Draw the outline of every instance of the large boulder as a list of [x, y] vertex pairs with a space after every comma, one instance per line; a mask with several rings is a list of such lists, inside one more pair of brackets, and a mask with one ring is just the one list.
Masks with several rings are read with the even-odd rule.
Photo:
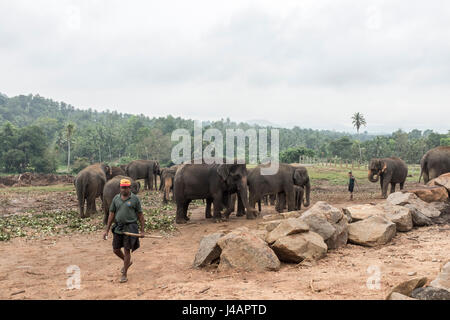
[[437, 278], [430, 283], [430, 286], [437, 288], [445, 289], [449, 291], [450, 291], [450, 261], [449, 260], [443, 267], [440, 273]]
[[198, 250], [194, 261], [193, 266], [197, 268], [204, 267], [210, 264], [215, 260], [219, 258], [222, 250], [217, 243], [220, 238], [225, 235], [222, 233], [215, 233], [203, 237], [200, 242]]
[[302, 215], [299, 219], [305, 222], [309, 226], [310, 230], [319, 234], [323, 238], [329, 249], [335, 249], [346, 245], [348, 237], [348, 227], [347, 216], [340, 210], [323, 201], [318, 201], [315, 205], [305, 212]]
[[408, 297], [411, 297], [411, 295], [414, 289], [422, 287], [426, 284], [428, 278], [424, 277], [418, 277], [406, 281], [401, 283], [394, 287], [386, 298], [386, 300], [390, 300], [391, 297], [393, 293], [399, 293]]
[[381, 216], [373, 216], [366, 219], [350, 224], [348, 228], [348, 238], [349, 242], [360, 245], [372, 247], [385, 244], [389, 242], [395, 236], [396, 232], [396, 225], [392, 222]]
[[424, 186], [419, 188], [411, 189], [404, 192], [407, 192], [412, 193], [422, 200], [429, 203], [431, 202], [442, 201], [446, 201], [449, 197], [448, 192], [446, 188], [441, 186]]
[[381, 209], [384, 213], [384, 217], [391, 221], [395, 223], [397, 231], [404, 232], [410, 231], [413, 227], [413, 221], [412, 216], [411, 209], [401, 206], [396, 205], [392, 205], [388, 202], [384, 202], [377, 205], [377, 207]]
[[393, 192], [395, 193], [391, 193], [387, 198], [388, 199], [385, 200], [393, 205], [399, 205], [403, 206], [407, 204], [412, 203], [410, 202], [419, 198], [413, 193], [407, 192]]
[[272, 249], [268, 246], [266, 242], [257, 236], [246, 227], [240, 227], [220, 238], [217, 242], [222, 251], [220, 258], [219, 270], [234, 269], [249, 271], [263, 271], [270, 270], [272, 271], [280, 269], [280, 261]]
[[372, 216], [380, 215], [384, 215], [384, 210], [374, 205], [368, 204], [364, 204], [360, 205], [356, 205], [349, 207], [343, 209], [345, 214], [349, 215], [351, 217], [351, 221], [354, 222], [366, 219]]
[[450, 172], [448, 173], [443, 174], [436, 178], [431, 180], [427, 183], [427, 185], [432, 186], [441, 186], [446, 188], [449, 193], [450, 193]]
[[282, 237], [278, 239], [272, 246], [273, 249], [281, 261], [298, 263], [304, 260], [304, 259], [315, 260], [319, 259], [325, 256], [327, 251], [327, 246], [320, 235], [314, 232], [310, 231], [308, 232], [304, 232]]
[[387, 201], [393, 205], [397, 205], [406, 206], [411, 209], [415, 209], [416, 210], [423, 215], [429, 218], [435, 218], [440, 216], [441, 212], [433, 207], [433, 206], [424, 201], [420, 199], [413, 193], [405, 192], [407, 193], [400, 192], [396, 192], [388, 195]]
[[280, 219], [278, 220], [273, 220], [261, 222], [258, 224], [257, 229], [262, 230], [266, 230], [264, 231], [270, 232], [278, 226], [284, 219]]
[[450, 300], [450, 291], [440, 288], [433, 287], [431, 286], [427, 286], [429, 287], [418, 288], [414, 290], [413, 291], [411, 295], [412, 298], [420, 300]]
[[286, 236], [298, 233], [309, 231], [309, 226], [304, 222], [299, 219], [295, 218], [291, 218], [285, 220], [278, 224], [272, 231], [267, 234], [266, 241], [269, 245], [273, 243], [280, 238]]
[[432, 220], [420, 212], [414, 205], [410, 204], [406, 204], [405, 207], [406, 208], [410, 209], [410, 210], [412, 217], [413, 225], [416, 226], [428, 226], [433, 224]]
[[393, 292], [392, 294], [391, 292], [389, 299], [387, 300], [418, 300], [413, 298], [412, 298], [402, 294], [401, 293]]

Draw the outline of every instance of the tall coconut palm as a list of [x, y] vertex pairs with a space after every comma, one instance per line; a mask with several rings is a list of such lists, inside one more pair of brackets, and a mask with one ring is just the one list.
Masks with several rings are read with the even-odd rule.
[[68, 145], [68, 157], [67, 168], [67, 172], [69, 172], [70, 166], [70, 160], [71, 144], [71, 140], [74, 130], [74, 124], [70, 123], [66, 126], [66, 137]]
[[[364, 117], [361, 113], [357, 112], [352, 117], [352, 122], [353, 126], [357, 129], [358, 137], [359, 135], [359, 131], [362, 126], [366, 126], [366, 121]], [[358, 141], [360, 157], [360, 162], [362, 162], [362, 154], [361, 150], [360, 141]]]

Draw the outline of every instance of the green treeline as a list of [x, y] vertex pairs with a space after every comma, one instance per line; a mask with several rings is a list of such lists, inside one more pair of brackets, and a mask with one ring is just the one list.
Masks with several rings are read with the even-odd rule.
[[[0, 172], [22, 172], [26, 171], [45, 172], [55, 172], [58, 167], [67, 165], [68, 147], [70, 142], [70, 157], [73, 167], [82, 164], [98, 162], [126, 163], [134, 159], [159, 159], [163, 166], [170, 164], [172, 146], [178, 142], [171, 142], [171, 135], [174, 129], [186, 128], [193, 136], [194, 121], [171, 116], [152, 118], [142, 115], [121, 114], [115, 111], [98, 112], [94, 110], [80, 110], [63, 102], [58, 102], [35, 95], [22, 95], [10, 98], [0, 93]], [[418, 163], [425, 152], [438, 145], [450, 145], [450, 134], [439, 134], [429, 130], [424, 131], [414, 130], [408, 133], [398, 130], [390, 135], [378, 136], [362, 133], [358, 135], [327, 130], [315, 130], [296, 127], [292, 129], [279, 128], [280, 146], [280, 159], [284, 162], [297, 162], [300, 156], [327, 158], [337, 157], [346, 160], [359, 160], [358, 140], [360, 140], [363, 160], [368, 160], [374, 157], [399, 156], [409, 163]], [[214, 122], [203, 122], [203, 130], [214, 128], [222, 132], [225, 138], [225, 129], [237, 129], [264, 128], [258, 126], [221, 119]]]

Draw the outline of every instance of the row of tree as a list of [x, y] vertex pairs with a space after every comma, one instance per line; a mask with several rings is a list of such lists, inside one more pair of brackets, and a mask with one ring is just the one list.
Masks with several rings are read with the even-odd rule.
[[[94, 110], [79, 110], [70, 105], [35, 95], [9, 97], [0, 94], [0, 141], [4, 141], [0, 147], [0, 172], [21, 172], [25, 171], [54, 172], [57, 166], [67, 165], [77, 160], [81, 163], [106, 162], [125, 163], [135, 159], [159, 159], [163, 166], [170, 164], [172, 147], [178, 142], [171, 141], [171, 134], [176, 129], [185, 128], [193, 135], [194, 121], [171, 116], [155, 118], [139, 115], [124, 114], [113, 111], [98, 112]], [[346, 160], [368, 160], [375, 157], [399, 156], [409, 163], [418, 163], [425, 152], [437, 145], [450, 145], [450, 134], [441, 134], [428, 130], [424, 131], [414, 130], [408, 133], [399, 130], [389, 135], [370, 135], [366, 132], [354, 134], [324, 130], [304, 129], [296, 127], [291, 129], [279, 128], [280, 146], [280, 159], [284, 162], [297, 162], [300, 156], [327, 158], [337, 157]], [[202, 122], [203, 130], [214, 128], [219, 130], [225, 138], [227, 129], [238, 129], [263, 128], [258, 126], [221, 119], [214, 122]]]

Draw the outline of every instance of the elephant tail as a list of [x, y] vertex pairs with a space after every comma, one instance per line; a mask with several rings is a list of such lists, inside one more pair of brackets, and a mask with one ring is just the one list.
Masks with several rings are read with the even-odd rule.
[[419, 182], [418, 180], [419, 184], [421, 180], [423, 174], [426, 169], [427, 164], [426, 159], [422, 159], [421, 164], [421, 170], [419, 178]]

